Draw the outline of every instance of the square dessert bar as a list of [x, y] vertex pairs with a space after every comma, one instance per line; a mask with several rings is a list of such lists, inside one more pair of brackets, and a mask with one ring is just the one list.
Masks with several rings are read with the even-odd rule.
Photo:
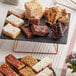
[[26, 25], [25, 25], [21, 27], [22, 31], [25, 35], [27, 38], [32, 38], [33, 37], [33, 33], [32, 33], [31, 29], [27, 23]]
[[47, 36], [49, 33], [48, 28], [45, 24], [45, 26], [35, 25], [34, 23], [31, 27], [33, 34], [39, 36]]
[[51, 69], [47, 68], [45, 68], [45, 69], [36, 75], [37, 76], [53, 76], [53, 73]]
[[69, 21], [69, 19], [67, 11], [64, 9], [61, 11], [61, 15], [58, 19], [58, 21], [64, 23], [68, 23]]
[[0, 71], [6, 76], [20, 76], [6, 64], [4, 64], [0, 66]]
[[14, 39], [21, 33], [21, 30], [20, 29], [15, 27], [8, 23], [8, 24], [4, 26], [2, 30], [3, 34], [5, 34], [5, 35], [10, 37]]
[[26, 67], [20, 70], [19, 73], [23, 76], [36, 76], [35, 72], [32, 72], [34, 71], [30, 68], [26, 66]]
[[60, 22], [59, 22], [56, 24], [52, 25], [51, 29], [52, 33], [52, 37], [53, 39], [57, 39], [63, 37], [65, 32], [66, 31], [68, 26], [66, 25], [68, 24], [64, 24]]
[[19, 27], [24, 24], [24, 20], [19, 18], [12, 14], [6, 18], [6, 23], [9, 23], [16, 27]]
[[14, 7], [10, 9], [9, 8], [8, 14], [12, 14], [20, 18], [24, 17], [25, 13], [25, 10], [18, 7]]
[[57, 6], [57, 7], [50, 8], [45, 11], [45, 16], [47, 19], [47, 23], [51, 24], [55, 24], [58, 19], [60, 16], [61, 12], [61, 8]]
[[26, 10], [25, 17], [27, 14], [28, 18], [33, 18], [40, 19], [42, 17], [43, 13], [43, 9], [40, 3], [36, 0], [32, 0], [30, 1], [25, 3], [25, 8]]
[[40, 61], [32, 67], [34, 71], [36, 71], [38, 73], [47, 67], [51, 67], [52, 66], [52, 62], [51, 58], [47, 57], [44, 58], [40, 60], [42, 61]]
[[16, 69], [19, 70], [23, 68], [24, 67], [26, 66], [14, 56], [11, 54], [8, 55], [8, 57], [7, 55], [5, 59], [8, 64], [12, 66]]
[[35, 24], [36, 25], [40, 25], [40, 20], [38, 19], [33, 18], [29, 18], [28, 20], [28, 24], [31, 25]]
[[22, 58], [21, 61], [26, 65], [30, 67], [31, 67], [37, 63], [38, 62], [37, 59], [33, 58], [35, 57], [30, 56], [26, 56]]

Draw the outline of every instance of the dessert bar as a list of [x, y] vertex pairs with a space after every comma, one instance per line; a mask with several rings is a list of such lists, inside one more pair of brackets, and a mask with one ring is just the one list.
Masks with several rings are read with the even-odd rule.
[[25, 13], [25, 10], [18, 7], [14, 7], [10, 9], [9, 8], [8, 14], [12, 14], [20, 18], [24, 17]]
[[59, 22], [56, 24], [52, 25], [51, 32], [52, 30], [52, 38], [54, 39], [58, 39], [64, 36], [64, 34], [67, 29], [67, 24], [64, 24]]
[[46, 25], [42, 26], [33, 24], [31, 27], [33, 34], [39, 36], [47, 36], [49, 34], [48, 27]]
[[33, 33], [32, 33], [31, 29], [27, 23], [26, 25], [25, 25], [21, 27], [22, 31], [27, 38], [32, 38], [33, 37]]
[[30, 67], [31, 67], [37, 63], [38, 62], [37, 59], [33, 58], [35, 57], [30, 56], [26, 56], [22, 58], [21, 61], [26, 65]]
[[29, 18], [28, 20], [28, 24], [31, 25], [35, 24], [36, 25], [40, 25], [40, 20], [38, 19], [33, 18]]
[[53, 76], [53, 73], [51, 69], [47, 68], [45, 68], [45, 69], [36, 75], [37, 76]]
[[47, 67], [51, 67], [52, 65], [52, 63], [51, 58], [47, 57], [44, 58], [32, 67], [34, 71], [38, 72], [37, 73], [41, 71], [42, 70]]
[[20, 29], [15, 27], [8, 23], [8, 24], [4, 26], [2, 30], [3, 34], [5, 34], [5, 35], [10, 37], [14, 39], [21, 33], [21, 30]]
[[36, 0], [32, 0], [30, 1], [25, 3], [25, 8], [26, 10], [25, 17], [29, 18], [33, 18], [40, 19], [43, 15], [44, 10], [43, 9], [40, 3]]
[[14, 56], [12, 54], [8, 54], [10, 55], [6, 56], [6, 58], [5, 58], [7, 63], [9, 64], [18, 70], [22, 69], [22, 68], [26, 66]]
[[6, 18], [6, 23], [9, 23], [16, 27], [19, 27], [24, 24], [24, 20], [19, 18], [12, 14]]
[[19, 73], [23, 76], [36, 76], [35, 72], [30, 68], [26, 66], [26, 67], [20, 70]]
[[11, 69], [7, 64], [4, 64], [0, 66], [0, 71], [6, 76], [19, 76], [16, 72]]
[[63, 23], [68, 23], [69, 19], [68, 14], [64, 8], [61, 12], [61, 16], [58, 18], [58, 22], [59, 21]]
[[57, 6], [56, 7], [50, 8], [48, 8], [45, 12], [44, 16], [46, 17], [47, 21], [47, 23], [51, 24], [55, 24], [58, 19], [60, 16], [61, 12], [61, 8]]

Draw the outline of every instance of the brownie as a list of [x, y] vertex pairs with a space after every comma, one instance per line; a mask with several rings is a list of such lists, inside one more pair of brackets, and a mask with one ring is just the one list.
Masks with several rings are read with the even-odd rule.
[[31, 27], [33, 34], [39, 36], [47, 36], [49, 34], [48, 27], [46, 25], [42, 26], [33, 24]]
[[36, 76], [35, 72], [30, 68], [26, 66], [26, 67], [20, 70], [19, 73], [23, 76]]
[[5, 61], [6, 59], [6, 62], [16, 69], [19, 70], [25, 66], [22, 62], [19, 61], [16, 57], [11, 54], [10, 53], [7, 57], [6, 55]]
[[67, 29], [67, 24], [64, 24], [60, 22], [57, 22], [57, 23], [51, 26], [52, 36], [53, 39], [58, 39], [63, 37], [65, 32]]
[[0, 76], [3, 76], [2, 72], [1, 74], [0, 72]]
[[38, 19], [33, 18], [29, 18], [28, 20], [28, 24], [31, 25], [33, 24], [38, 25], [40, 24], [40, 20]]
[[20, 76], [6, 64], [4, 64], [0, 66], [0, 71], [6, 76]]
[[22, 58], [21, 61], [26, 65], [30, 67], [31, 67], [37, 63], [38, 62], [37, 59], [33, 58], [35, 57], [30, 56], [26, 56]]
[[32, 33], [31, 29], [27, 23], [26, 25], [25, 25], [21, 27], [22, 31], [27, 38], [32, 38], [33, 37], [33, 33]]

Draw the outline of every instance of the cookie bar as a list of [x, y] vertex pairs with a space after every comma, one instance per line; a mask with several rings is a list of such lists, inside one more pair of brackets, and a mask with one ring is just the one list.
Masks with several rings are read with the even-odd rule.
[[32, 18], [39, 19], [43, 16], [43, 12], [44, 12], [42, 7], [40, 3], [36, 0], [32, 0], [30, 1], [25, 3], [25, 7], [26, 11], [25, 17]]
[[49, 33], [48, 28], [45, 24], [45, 26], [35, 25], [34, 23], [31, 27], [33, 34], [39, 36], [47, 36]]
[[14, 39], [21, 33], [21, 30], [20, 29], [15, 27], [10, 24], [6, 24], [8, 25], [4, 26], [2, 30], [3, 34], [5, 34], [5, 35], [10, 37]]
[[32, 33], [31, 29], [27, 23], [26, 25], [25, 25], [21, 27], [22, 31], [27, 38], [32, 38], [33, 37], [33, 33]]
[[21, 61], [26, 65], [30, 67], [31, 67], [37, 63], [38, 62], [37, 59], [33, 58], [35, 57], [30, 56], [26, 56], [22, 58]]
[[26, 67], [20, 70], [19, 73], [23, 76], [36, 76], [35, 72], [32, 72], [34, 71], [30, 68], [26, 66]]
[[45, 69], [36, 75], [37, 76], [53, 76], [53, 73], [51, 69], [47, 68], [45, 68]]
[[47, 20], [46, 22], [50, 24], [55, 24], [58, 19], [60, 16], [61, 12], [61, 8], [57, 6], [56, 7], [50, 8], [46, 10], [45, 11], [44, 17], [45, 16]]
[[40, 61], [32, 67], [34, 71], [36, 71], [38, 73], [42, 70], [47, 67], [51, 67], [52, 66], [52, 62], [50, 58], [48, 57], [44, 57], [46, 58], [41, 59], [41, 61]]
[[68, 23], [69, 19], [68, 14], [64, 8], [61, 12], [61, 16], [59, 17], [58, 21], [64, 23]]
[[6, 23], [9, 23], [16, 27], [19, 27], [24, 24], [24, 20], [19, 18], [12, 14], [6, 18]]
[[19, 70], [24, 67], [26, 66], [21, 62], [14, 56], [12, 54], [8, 54], [10, 55], [6, 56], [5, 61], [6, 59], [6, 62], [18, 70]]
[[0, 66], [0, 71], [6, 76], [20, 76], [6, 64], [4, 64]]
[[25, 10], [18, 7], [14, 7], [10, 9], [9, 8], [8, 14], [12, 14], [20, 18], [24, 17], [25, 15]]

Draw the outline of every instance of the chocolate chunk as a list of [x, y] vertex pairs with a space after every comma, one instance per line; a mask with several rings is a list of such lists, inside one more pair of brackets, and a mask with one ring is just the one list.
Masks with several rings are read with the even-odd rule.
[[25, 25], [21, 27], [21, 28], [23, 32], [26, 36], [28, 38], [32, 38], [33, 36], [31, 29], [28, 24]]
[[31, 27], [33, 34], [39, 36], [47, 36], [49, 33], [48, 28], [45, 24], [45, 26], [35, 25], [34, 23]]
[[57, 39], [63, 37], [64, 35], [64, 33], [67, 29], [67, 25], [65, 24], [63, 24], [59, 22], [51, 26], [52, 36], [53, 39]]
[[39, 19], [31, 18], [29, 19], [28, 20], [28, 24], [31, 25], [33, 24], [38, 25], [40, 24], [40, 20]]

